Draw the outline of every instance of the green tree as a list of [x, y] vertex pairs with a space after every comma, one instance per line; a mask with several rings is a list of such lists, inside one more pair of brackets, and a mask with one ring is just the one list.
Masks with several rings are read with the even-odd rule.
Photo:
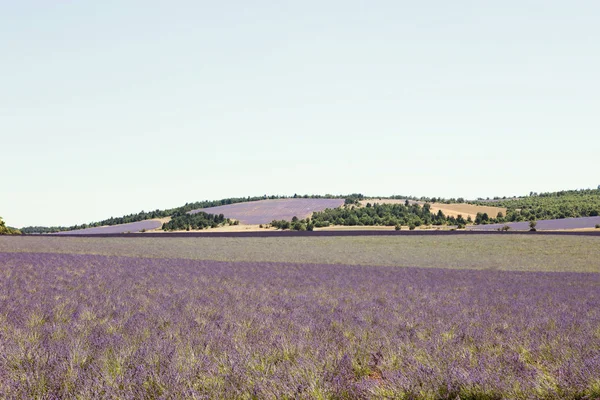
[[20, 235], [21, 233], [21, 231], [6, 226], [2, 218], [0, 216], [0, 235]]
[[3, 222], [2, 217], [0, 217], [0, 234], [8, 234], [8, 228], [6, 228], [4, 221]]
[[530, 231], [536, 231], [537, 222], [535, 220], [531, 220], [529, 223], [530, 229]]

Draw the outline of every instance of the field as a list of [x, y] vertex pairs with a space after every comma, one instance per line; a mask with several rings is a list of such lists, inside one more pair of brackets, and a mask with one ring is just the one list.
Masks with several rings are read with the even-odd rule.
[[327, 208], [335, 208], [345, 204], [343, 199], [296, 198], [295, 198], [283, 199], [265, 200], [241, 203], [207, 208], [190, 211], [192, 213], [203, 211], [210, 214], [223, 214], [227, 218], [238, 220], [240, 223], [250, 225], [267, 224], [275, 220], [290, 220], [295, 216], [301, 219], [311, 216], [314, 211], [321, 211]]
[[[600, 216], [595, 217], [590, 217], [570, 218], [547, 220], [537, 220], [536, 230], [576, 230], [590, 228], [595, 228], [596, 225], [600, 224]], [[504, 226], [508, 226], [512, 230], [529, 230], [530, 226], [528, 221], [524, 221], [522, 222], [511, 222], [507, 223], [483, 225], [469, 226], [469, 229], [474, 230], [495, 230], [503, 228]]]
[[[446, 203], [431, 203], [431, 210], [434, 214], [441, 210], [446, 216], [458, 217], [458, 215], [462, 215], [465, 219], [470, 216], [474, 220], [477, 214], [478, 213], [486, 213], [491, 217], [496, 218], [499, 212], [501, 212], [506, 216], [507, 209], [503, 207], [477, 205], [462, 203], [444, 204]], [[386, 204], [404, 204], [406, 200], [396, 199], [369, 199], [360, 201], [360, 204], [364, 206], [368, 203], [375, 204], [373, 203]], [[425, 202], [408, 200], [411, 203], [423, 204]]]
[[530, 235], [463, 235], [435, 236], [227, 238], [176, 238], [0, 237], [0, 392], [4, 398], [197, 398], [248, 399], [461, 398], [599, 398], [600, 387], [600, 237]]
[[162, 222], [158, 220], [146, 220], [142, 221], [130, 223], [108, 226], [97, 227], [75, 230], [59, 232], [54, 234], [61, 235], [65, 234], [69, 235], [78, 234], [84, 235], [95, 234], [114, 234], [131, 232], [132, 233], [144, 230], [153, 230], [162, 227]]

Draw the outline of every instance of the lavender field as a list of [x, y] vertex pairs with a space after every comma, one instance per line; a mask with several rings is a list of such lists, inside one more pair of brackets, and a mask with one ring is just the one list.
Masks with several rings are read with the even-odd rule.
[[[562, 219], [544, 220], [537, 220], [536, 230], [563, 230], [576, 229], [593, 228], [600, 224], [600, 216], [593, 217], [567, 218]], [[495, 230], [503, 228], [504, 226], [508, 226], [513, 230], [521, 230], [526, 231], [530, 229], [529, 223], [527, 220], [522, 222], [514, 222], [498, 224], [480, 225], [469, 226], [469, 230]]]
[[156, 229], [162, 226], [162, 222], [155, 220], [145, 220], [136, 222], [124, 224], [109, 226], [96, 227], [76, 230], [59, 232], [55, 233], [57, 235], [75, 235], [82, 234], [80, 235], [99, 234], [111, 234], [132, 233], [139, 232], [143, 230], [151, 230]]
[[196, 213], [202, 211], [212, 214], [224, 214], [225, 217], [238, 220], [244, 224], [267, 224], [275, 220], [290, 220], [295, 216], [301, 219], [310, 216], [313, 212], [322, 211], [328, 208], [336, 208], [344, 204], [344, 199], [295, 198], [281, 199], [254, 201], [214, 207], [190, 211], [190, 213]]
[[[484, 254], [478, 237], [448, 238], [344, 238], [320, 240], [291, 239], [280, 245], [289, 261], [264, 261], [257, 258], [275, 258], [276, 241], [264, 239], [202, 239], [0, 238], [0, 398], [223, 399], [368, 399], [372, 398], [427, 399], [533, 399], [540, 398], [592, 399], [600, 397], [600, 281], [597, 238], [534, 238], [518, 235], [500, 241], [490, 254], [516, 249], [523, 257], [522, 265], [512, 265], [515, 254], [504, 254], [491, 263], [479, 257], [479, 270], [453, 268], [465, 248], [470, 246], [478, 257]], [[546, 272], [541, 269], [543, 254], [562, 244], [564, 253], [570, 248], [585, 254], [589, 272]], [[388, 266], [342, 264], [344, 250], [360, 246], [363, 239], [369, 248], [377, 247], [378, 261], [388, 260]], [[408, 245], [425, 261], [406, 267], [391, 250]], [[496, 270], [494, 264], [504, 259], [509, 270]], [[218, 254], [236, 261], [211, 261]], [[426, 244], [436, 257], [425, 259]], [[312, 245], [316, 254], [306, 262]], [[569, 269], [568, 255], [560, 260]], [[326, 247], [334, 258], [324, 257]], [[572, 239], [582, 240], [577, 248]], [[245, 261], [240, 249], [246, 248]]]

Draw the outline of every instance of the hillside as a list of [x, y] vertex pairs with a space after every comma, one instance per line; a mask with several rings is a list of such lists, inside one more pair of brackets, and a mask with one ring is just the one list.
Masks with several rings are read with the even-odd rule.
[[[600, 188], [598, 189], [588, 189], [541, 193], [532, 193], [528, 196], [516, 198], [504, 199], [493, 199], [494, 206], [505, 207], [507, 211], [503, 220], [495, 221], [490, 219], [489, 223], [516, 222], [534, 220], [545, 220], [571, 218], [586, 217], [594, 217], [600, 215]], [[488, 200], [473, 201], [472, 204], [485, 206], [490, 204]]]
[[[472, 217], [470, 218], [475, 219], [478, 213], [486, 213], [490, 216], [497, 217], [498, 213], [506, 214], [507, 210], [506, 208], [486, 205], [479, 205], [464, 203], [449, 203], [429, 202], [430, 206], [432, 212], [437, 214], [441, 210], [445, 216], [452, 216], [456, 218], [461, 215], [465, 218]], [[362, 200], [359, 203], [364, 206], [368, 204], [405, 204], [406, 199], [391, 199], [372, 198], [368, 199]], [[423, 201], [409, 200], [410, 204], [415, 203], [422, 206], [428, 202]]]
[[[493, 226], [537, 220], [541, 221], [572, 218], [595, 217], [600, 215], [600, 189], [587, 189], [544, 193], [532, 193], [528, 196], [487, 200], [466, 201], [462, 198], [451, 199], [405, 196], [373, 197], [368, 198], [360, 194], [331, 196], [308, 195], [291, 197], [277, 196], [244, 197], [189, 203], [177, 208], [138, 213], [91, 223], [66, 227], [27, 227], [22, 229], [23, 234], [64, 232], [86, 234], [135, 232], [160, 228], [167, 230], [189, 230], [232, 226], [238, 224], [246, 226], [270, 225], [274, 227], [298, 229], [313, 227], [344, 226], [403, 226], [414, 227], [434, 225], [460, 228], [472, 224], [476, 226]], [[597, 224], [592, 219], [572, 223], [591, 229]], [[541, 223], [540, 228], [561, 225]], [[202, 217], [192, 215], [205, 212]], [[513, 229], [522, 229], [519, 224]], [[295, 216], [298, 220], [292, 221]]]
[[[284, 196], [274, 195], [269, 196], [265, 195], [263, 196], [228, 198], [217, 200], [207, 200], [189, 203], [179, 207], [161, 210], [159, 209], [147, 212], [143, 211], [126, 215], [121, 217], [112, 217], [101, 221], [69, 226], [53, 226], [49, 227], [43, 226], [30, 226], [21, 228], [21, 232], [25, 234], [48, 233], [54, 233], [66, 231], [72, 231], [92, 228], [121, 225], [136, 222], [154, 219], [161, 219], [178, 215], [194, 210], [198, 210], [206, 208], [271, 199], [284, 199], [289, 197]], [[344, 199], [344, 196], [324, 195], [326, 196], [314, 195], [305, 195], [301, 198], [309, 198], [313, 199], [326, 198], [335, 198]], [[294, 195], [294, 198], [298, 196]]]
[[162, 222], [158, 220], [146, 220], [131, 223], [108, 226], [95, 227], [70, 231], [64, 231], [53, 233], [56, 235], [79, 235], [102, 234], [134, 233], [152, 230], [160, 228], [162, 226]]
[[303, 219], [309, 217], [315, 212], [336, 208], [344, 205], [344, 199], [293, 198], [283, 199], [265, 200], [213, 207], [190, 211], [190, 214], [201, 212], [205, 212], [211, 214], [223, 214], [225, 217], [237, 220], [241, 223], [250, 225], [261, 224], [267, 224], [275, 220], [291, 220], [294, 216]]

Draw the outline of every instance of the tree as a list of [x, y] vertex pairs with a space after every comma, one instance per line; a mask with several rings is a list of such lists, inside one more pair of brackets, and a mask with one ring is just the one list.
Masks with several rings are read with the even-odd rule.
[[21, 231], [6, 226], [4, 222], [0, 216], [0, 235], [20, 235], [21, 233]]
[[537, 222], [535, 220], [531, 220], [529, 223], [530, 231], [536, 231]]

